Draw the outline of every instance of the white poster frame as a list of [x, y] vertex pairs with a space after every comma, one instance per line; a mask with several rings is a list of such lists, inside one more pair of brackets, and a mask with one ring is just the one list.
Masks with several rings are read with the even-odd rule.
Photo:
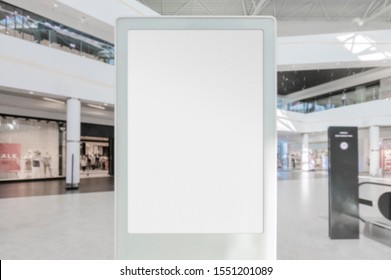
[[[276, 84], [275, 49], [275, 19], [271, 17], [135, 17], [133, 18], [122, 18], [117, 21], [116, 30], [116, 57], [117, 79], [115, 167], [116, 217], [116, 258], [121, 259], [275, 259], [276, 255], [276, 123]], [[263, 184], [263, 215], [262, 232], [253, 233], [129, 233], [128, 218], [128, 142], [128, 65], [128, 34], [129, 30], [262, 30], [263, 34]]]

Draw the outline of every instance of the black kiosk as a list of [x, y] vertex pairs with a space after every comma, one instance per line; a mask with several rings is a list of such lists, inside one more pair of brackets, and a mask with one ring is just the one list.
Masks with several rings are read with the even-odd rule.
[[329, 171], [329, 235], [330, 239], [359, 239], [358, 186], [358, 146], [357, 127], [329, 127], [328, 131]]

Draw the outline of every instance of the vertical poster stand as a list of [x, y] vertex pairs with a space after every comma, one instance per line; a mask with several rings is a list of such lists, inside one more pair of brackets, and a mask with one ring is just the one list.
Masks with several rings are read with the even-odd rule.
[[276, 259], [276, 149], [275, 110], [276, 106], [275, 31], [275, 19], [267, 17], [154, 17], [150, 18], [139, 17], [118, 19], [116, 29], [116, 54], [117, 76], [115, 179], [116, 183], [116, 255], [117, 259]]

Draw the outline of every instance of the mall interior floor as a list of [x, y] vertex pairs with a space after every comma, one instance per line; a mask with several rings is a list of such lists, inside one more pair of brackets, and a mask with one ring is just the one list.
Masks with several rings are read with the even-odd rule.
[[328, 236], [328, 181], [326, 172], [303, 172], [295, 171], [290, 174], [279, 174], [278, 189], [278, 198], [277, 209], [278, 213], [277, 238], [277, 259], [299, 259], [303, 260], [316, 259], [362, 259], [382, 259], [391, 260], [391, 248], [388, 246], [370, 239], [363, 235], [363, 231], [364, 223], [360, 222], [360, 238], [349, 240], [331, 240]]
[[[82, 192], [88, 188], [82, 185], [79, 192], [68, 192], [55, 194], [48, 192], [40, 196], [26, 196], [12, 197], [0, 199], [0, 259], [101, 259], [114, 259], [114, 191]], [[329, 240], [328, 235], [328, 211], [327, 172], [303, 172], [295, 171], [290, 173], [279, 174], [278, 189], [278, 219], [277, 258], [282, 259], [391, 259], [391, 249], [387, 246], [370, 239], [360, 234], [360, 240]], [[107, 181], [107, 190], [112, 190], [112, 180]], [[96, 181], [91, 185], [103, 183], [102, 178]], [[39, 182], [33, 188], [39, 188]], [[95, 186], [90, 186], [91, 191]]]
[[63, 260], [76, 259], [114, 259], [114, 177], [108, 177], [81, 179], [78, 190], [66, 190], [65, 180], [54, 180], [0, 184], [0, 238], [0, 259], [59, 259]]
[[82, 178], [78, 188], [73, 190], [66, 190], [66, 184], [64, 179], [56, 180], [50, 180], [22, 182], [0, 183], [0, 198], [22, 197], [31, 196], [37, 196], [54, 195], [76, 193], [86, 193], [95, 192], [114, 191], [114, 177], [108, 176], [100, 177]]

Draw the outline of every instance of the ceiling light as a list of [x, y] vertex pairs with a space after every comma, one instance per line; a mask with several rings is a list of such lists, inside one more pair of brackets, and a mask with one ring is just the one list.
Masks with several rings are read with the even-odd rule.
[[54, 8], [58, 8], [58, 4], [56, 2], [54, 5]]
[[106, 103], [104, 103], [104, 106], [108, 106], [108, 104]]
[[43, 99], [47, 101], [55, 102], [56, 103], [65, 104], [65, 102], [63, 101], [58, 100], [44, 97]]
[[28, 93], [32, 95], [33, 94], [35, 93], [32, 91], [28, 91]]
[[105, 107], [97, 105], [91, 104], [87, 104], [87, 106], [99, 109], [105, 110]]
[[363, 26], [365, 22], [361, 19], [359, 18], [355, 18], [354, 17], [353, 22], [356, 22], [358, 26]]

